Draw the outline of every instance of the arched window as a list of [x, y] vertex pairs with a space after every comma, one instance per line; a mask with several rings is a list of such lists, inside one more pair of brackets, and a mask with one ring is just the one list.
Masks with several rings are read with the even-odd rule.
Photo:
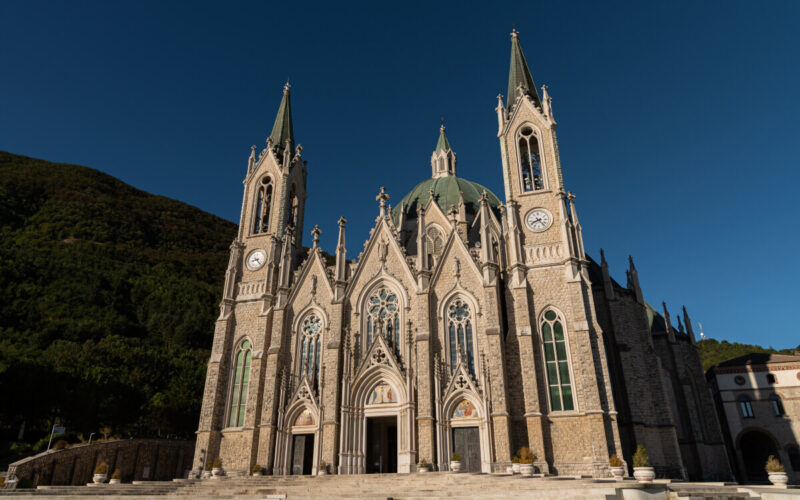
[[300, 373], [306, 375], [313, 387], [317, 387], [319, 380], [320, 361], [321, 353], [321, 335], [320, 335], [322, 323], [320, 319], [317, 315], [312, 313], [304, 319], [301, 325], [300, 366]]
[[446, 330], [448, 333], [451, 372], [455, 369], [460, 355], [471, 374], [475, 377], [474, 360], [473, 322], [469, 306], [466, 302], [456, 298], [447, 308], [447, 325]]
[[269, 218], [271, 206], [273, 189], [270, 177], [264, 177], [261, 181], [261, 185], [258, 189], [256, 196], [256, 203], [254, 211], [254, 215], [253, 234], [265, 233], [269, 231]]
[[800, 451], [797, 446], [790, 446], [787, 450], [787, 452], [790, 462], [793, 471], [800, 471]]
[[784, 416], [785, 412], [781, 397], [776, 394], [772, 394], [770, 398], [771, 403], [775, 416], [779, 417]]
[[244, 340], [240, 345], [234, 359], [233, 374], [233, 382], [230, 401], [229, 412], [229, 427], [240, 427], [244, 425], [244, 419], [247, 399], [252, 351], [251, 345], [248, 340]]
[[551, 407], [552, 411], [568, 411], [574, 409], [573, 393], [570, 375], [569, 359], [565, 333], [562, 320], [554, 310], [548, 310], [544, 314], [541, 324], [541, 331], [544, 350]]
[[[428, 253], [429, 251], [431, 257], [438, 258], [441, 254], [443, 250], [444, 242], [443, 232], [436, 226], [431, 225], [426, 229], [427, 245]], [[433, 259], [429, 261], [434, 265]]]
[[298, 216], [298, 206], [299, 202], [296, 193], [296, 189], [294, 185], [293, 185], [290, 191], [288, 202], [289, 204], [287, 216], [287, 225], [291, 225], [292, 227], [297, 228]]
[[741, 396], [739, 399], [740, 408], [742, 417], [747, 418], [753, 418], [754, 415], [751, 403], [750, 398], [746, 396]]
[[518, 136], [519, 156], [521, 179], [523, 192], [530, 192], [544, 189], [544, 182], [542, 172], [541, 159], [538, 141], [531, 127], [523, 127]]
[[394, 346], [396, 355], [399, 355], [399, 343], [400, 339], [399, 334], [400, 329], [399, 306], [399, 301], [397, 295], [387, 288], [381, 287], [371, 294], [366, 305], [366, 343], [365, 348], [368, 349], [376, 335], [381, 335], [388, 342], [390, 346]]

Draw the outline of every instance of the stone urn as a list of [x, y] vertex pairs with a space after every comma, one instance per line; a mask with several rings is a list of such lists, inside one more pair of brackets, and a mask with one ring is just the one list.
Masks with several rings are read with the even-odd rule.
[[516, 462], [515, 462], [513, 463], [512, 464], [512, 473], [515, 474], [520, 474], [520, 464]]
[[532, 477], [532, 476], [534, 472], [534, 465], [531, 463], [521, 463], [520, 465], [519, 463], [520, 474], [524, 477]]
[[644, 483], [648, 483], [652, 482], [655, 478], [655, 473], [653, 467], [634, 467], [634, 478], [636, 478], [638, 482]]
[[211, 470], [204, 470], [202, 473], [202, 478], [205, 479], [210, 478], [212, 474]]
[[417, 468], [417, 472], [421, 473], [425, 473], [430, 472], [430, 465], [418, 465]]
[[94, 474], [92, 479], [95, 484], [100, 484], [105, 483], [105, 482], [107, 478], [107, 474]]
[[262, 472], [259, 470], [260, 471], [253, 472], [252, 475], [254, 477], [260, 477], [262, 476]]
[[453, 472], [461, 472], [462, 468], [462, 461], [450, 461], [450, 470]]
[[788, 481], [788, 477], [786, 472], [768, 472], [768, 478], [771, 483], [776, 486], [786, 488]]
[[212, 474], [213, 478], [217, 478], [221, 477], [225, 475], [224, 469], [220, 467], [214, 467], [216, 468], [212, 468]]
[[112, 478], [109, 480], [109, 484], [120, 484], [121, 482], [121, 480], [120, 479]]
[[506, 471], [507, 474], [514, 474], [513, 466], [512, 465], [508, 465], [510, 466], [507, 466]]
[[623, 466], [617, 466], [615, 467], [610, 467], [610, 471], [612, 475], [612, 476], [615, 480], [619, 481], [623, 480], [625, 471]]

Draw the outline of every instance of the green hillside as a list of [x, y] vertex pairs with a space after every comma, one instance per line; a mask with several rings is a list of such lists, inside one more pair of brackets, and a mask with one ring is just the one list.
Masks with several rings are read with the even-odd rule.
[[[736, 342], [732, 343], [724, 340], [720, 342], [715, 339], [705, 339], [698, 342], [697, 343], [703, 364], [703, 369], [707, 370], [713, 365], [751, 353], [755, 353], [786, 354], [790, 355], [795, 354], [794, 349], [785, 349], [777, 350], [771, 347], [765, 348], [757, 345], [741, 344]], [[800, 345], [795, 349], [800, 350]]]
[[46, 434], [55, 417], [71, 431], [87, 434], [109, 425], [113, 434], [124, 436], [168, 435], [192, 437], [197, 425], [205, 372], [230, 244], [236, 234], [236, 225], [181, 202], [140, 191], [106, 174], [90, 168], [46, 162], [0, 151], [0, 395], [0, 442], [14, 441], [24, 420], [26, 442], [32, 442]]

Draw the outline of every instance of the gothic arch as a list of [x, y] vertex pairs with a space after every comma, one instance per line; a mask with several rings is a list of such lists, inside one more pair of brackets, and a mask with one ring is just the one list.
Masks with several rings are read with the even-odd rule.
[[[250, 390], [250, 379], [251, 361], [255, 352], [252, 340], [249, 336], [243, 335], [234, 344], [229, 355], [228, 376], [224, 420], [225, 428], [232, 427], [239, 428], [243, 426], [243, 419], [246, 412], [247, 402], [247, 394]], [[241, 412], [241, 418], [234, 414], [234, 412]], [[240, 355], [242, 362], [240, 367], [239, 362]]]
[[[311, 475], [316, 475], [320, 457], [321, 419], [320, 410], [313, 396], [309, 393], [303, 397], [303, 390], [308, 391], [308, 386], [302, 381], [293, 401], [285, 411], [279, 426], [276, 447], [275, 470], [278, 475], [288, 475], [292, 473], [292, 446], [293, 436], [299, 434], [314, 435], [314, 443]], [[309, 425], [305, 422], [298, 422], [299, 417], [303, 416], [307, 411], [313, 421]]]
[[[492, 449], [489, 417], [484, 400], [470, 385], [451, 391], [445, 398], [442, 404], [441, 419], [437, 435], [439, 439], [439, 466], [441, 470], [449, 466], [449, 457], [455, 450], [453, 438], [453, 428], [477, 427], [480, 450], [481, 473], [491, 473], [492, 455]], [[458, 418], [453, 415], [462, 403], [467, 402], [475, 409], [476, 415]]]
[[[548, 390], [546, 390], [549, 412], [576, 412], [580, 411], [573, 365], [569, 337], [569, 330], [563, 312], [554, 305], [548, 304], [540, 311], [537, 320], [541, 358], [546, 366], [545, 371], [546, 381]], [[557, 345], [557, 333], [555, 329], [555, 323], [561, 324], [563, 338], [564, 356], [563, 360]], [[571, 408], [568, 407], [568, 400], [563, 396], [560, 401], [554, 401], [554, 394], [562, 396], [566, 387], [570, 390]], [[555, 362], [555, 372], [548, 371], [547, 364]], [[561, 361], [566, 361], [567, 365], [567, 372], [562, 371]], [[548, 341], [548, 328], [544, 325], [552, 325], [550, 333], [552, 341]], [[565, 384], [563, 374], [569, 375], [569, 381]], [[555, 313], [555, 318], [548, 317], [550, 312]], [[552, 353], [548, 348], [548, 343], [552, 344]], [[551, 375], [555, 375], [557, 379], [551, 379]]]
[[355, 310], [353, 316], [360, 332], [361, 352], [368, 352], [371, 342], [375, 337], [368, 339], [368, 322], [370, 318], [368, 311], [370, 298], [382, 288], [386, 289], [395, 296], [397, 301], [396, 308], [397, 320], [391, 327], [398, 340], [395, 350], [395, 356], [402, 356], [405, 352], [407, 340], [404, 335], [407, 312], [410, 306], [410, 299], [405, 289], [395, 278], [384, 273], [380, 273], [363, 287], [357, 298]]
[[455, 369], [456, 360], [452, 359], [452, 353], [448, 331], [448, 307], [456, 301], [461, 300], [466, 303], [472, 314], [471, 336], [473, 344], [473, 361], [472, 365], [473, 375], [477, 381], [477, 374], [481, 373], [480, 350], [480, 345], [478, 333], [479, 329], [479, 325], [478, 320], [481, 316], [481, 312], [477, 298], [469, 291], [457, 284], [456, 286], [443, 296], [442, 300], [438, 303], [437, 318], [438, 327], [441, 333], [440, 338], [443, 353], [452, 369], [451, 372]]
[[[546, 171], [546, 165], [543, 156], [544, 143], [541, 129], [531, 122], [527, 121], [517, 126], [513, 134], [517, 161], [516, 170], [521, 194], [547, 190], [548, 186]], [[528, 161], [528, 155], [535, 155], [537, 162]], [[535, 145], [536, 152], [532, 151]], [[538, 164], [538, 175], [536, 170]], [[530, 133], [525, 132], [530, 129]]]

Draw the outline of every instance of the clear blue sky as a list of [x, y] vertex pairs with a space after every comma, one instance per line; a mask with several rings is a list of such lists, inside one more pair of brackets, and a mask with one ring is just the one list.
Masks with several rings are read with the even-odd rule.
[[384, 184], [395, 202], [430, 173], [429, 156], [436, 143], [440, 116], [445, 118], [461, 175], [503, 193], [496, 129], [495, 96], [506, 91], [511, 27], [516, 25], [537, 85], [547, 84], [553, 97], [566, 185], [576, 194], [587, 250], [597, 258], [604, 247], [614, 276], [623, 283], [627, 256], [634, 254], [647, 301], [659, 307], [664, 299], [675, 314], [683, 303], [711, 337], [787, 348], [800, 344], [793, 311], [798, 310], [798, 266], [792, 258], [800, 243], [797, 227], [800, 154], [797, 117], [800, 113], [800, 3], [795, 1], [577, 2], [432, 3], [370, 2], [356, 6], [340, 2], [52, 2], [6, 0], [0, 3], [0, 149], [30, 156], [95, 167], [146, 191], [174, 197], [238, 223], [243, 179], [251, 144], [262, 146], [271, 129], [285, 80], [291, 76], [295, 134], [309, 163], [306, 233], [319, 222], [324, 249], [334, 250], [338, 216], [347, 216], [349, 257], [357, 256], [377, 213], [375, 194]]

